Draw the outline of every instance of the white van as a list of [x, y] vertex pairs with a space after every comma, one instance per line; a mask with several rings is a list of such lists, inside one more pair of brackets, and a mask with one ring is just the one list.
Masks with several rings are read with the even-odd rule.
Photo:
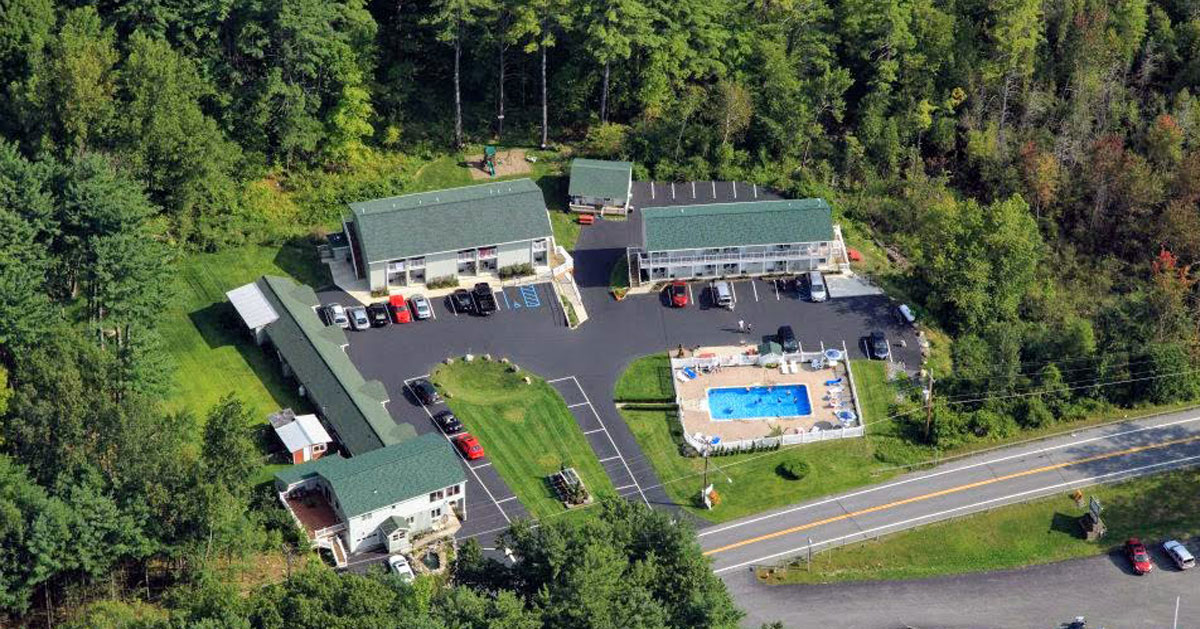
[[810, 300], [814, 302], [822, 302], [828, 300], [828, 294], [822, 273], [818, 271], [810, 271], [808, 274], [808, 283]]
[[727, 281], [717, 281], [712, 286], [712, 296], [714, 303], [718, 306], [733, 309], [734, 303], [731, 287]]

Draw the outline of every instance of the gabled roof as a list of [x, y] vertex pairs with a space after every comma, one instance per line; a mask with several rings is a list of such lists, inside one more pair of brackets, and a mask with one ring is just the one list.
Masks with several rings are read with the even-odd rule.
[[573, 197], [580, 196], [609, 199], [622, 204], [628, 200], [632, 175], [632, 162], [627, 162], [577, 158], [572, 161], [568, 194]]
[[327, 443], [333, 440], [315, 415], [309, 414], [297, 416], [294, 420], [274, 429], [276, 433], [289, 452], [297, 452], [308, 446]]
[[552, 233], [544, 197], [539, 187], [531, 179], [518, 179], [386, 198], [349, 204], [354, 216], [354, 229], [363, 256], [369, 263], [525, 240], [550, 237]]
[[794, 200], [758, 201], [697, 205], [644, 208], [641, 212], [644, 249], [648, 251], [661, 251], [687, 249], [831, 241], [833, 237], [832, 209], [822, 198]]
[[347, 342], [344, 331], [336, 326], [325, 326], [314, 308], [320, 303], [311, 288], [282, 277], [264, 276], [255, 282], [280, 317], [266, 327], [267, 336], [294, 373], [296, 378], [323, 406], [321, 413], [336, 433], [339, 441], [353, 456], [412, 438], [417, 433], [410, 424], [396, 422], [384, 406], [380, 392], [386, 391], [381, 383], [365, 381], [343, 349]]
[[250, 283], [229, 291], [226, 295], [249, 329], [256, 329], [266, 325], [278, 319], [278, 315], [268, 302], [256, 284]]
[[447, 441], [436, 433], [428, 433], [404, 442], [348, 458], [332, 456], [286, 468], [276, 474], [276, 480], [285, 487], [309, 478], [318, 477], [323, 478], [337, 498], [345, 517], [351, 518], [466, 481], [465, 473], [458, 458]]

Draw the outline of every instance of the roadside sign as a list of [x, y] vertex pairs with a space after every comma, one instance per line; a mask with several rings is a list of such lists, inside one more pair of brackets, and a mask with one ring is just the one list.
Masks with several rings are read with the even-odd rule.
[[1089, 511], [1098, 521], [1102, 510], [1102, 506], [1099, 500], [1093, 496], [1089, 500]]

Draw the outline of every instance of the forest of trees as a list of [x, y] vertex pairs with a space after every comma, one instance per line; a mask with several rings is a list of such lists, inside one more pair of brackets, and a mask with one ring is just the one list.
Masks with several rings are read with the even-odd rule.
[[[562, 566], [531, 561], [503, 587], [466, 565], [461, 588], [430, 599], [376, 577], [333, 582], [316, 573], [240, 600], [206, 580], [204, 566], [215, 557], [295, 544], [289, 520], [253, 482], [261, 464], [245, 408], [232, 396], [211, 409], [164, 410], [171, 367], [156, 332], [175, 258], [279, 237], [254, 184], [356, 172], [394, 154], [439, 155], [477, 142], [570, 147], [578, 154], [634, 160], [638, 178], [749, 180], [796, 196], [826, 196], [863, 246], [884, 245], [893, 257], [889, 283], [951, 340], [928, 434], [914, 398], [894, 408], [917, 442], [950, 448], [1122, 407], [1186, 402], [1200, 397], [1196, 272], [1200, 249], [1200, 18], [1198, 0], [379, 0], [0, 0], [0, 380], [0, 614], [52, 613], [62, 596], [136, 590], [151, 563], [182, 589], [174, 606], [203, 626], [280, 626], [271, 611], [340, 588], [386, 593], [364, 617], [401, 606], [422, 626], [526, 626], [575, 626], [565, 591], [540, 589]], [[614, 558], [594, 549], [595, 579], [626, 575], [607, 594], [644, 602], [640, 618], [610, 618], [609, 626], [660, 626], [664, 608], [677, 614], [677, 593], [647, 588], [655, 567], [640, 550]], [[691, 620], [678, 626], [727, 626], [729, 617]]]

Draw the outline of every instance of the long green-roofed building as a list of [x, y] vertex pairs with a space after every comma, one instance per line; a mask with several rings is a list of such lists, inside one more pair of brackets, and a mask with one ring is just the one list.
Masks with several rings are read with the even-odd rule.
[[833, 269], [845, 261], [845, 248], [832, 221], [832, 208], [822, 198], [794, 200], [770, 200], [643, 208], [641, 212], [641, 246], [631, 248], [629, 252], [632, 274], [636, 283], [679, 279], [701, 279], [798, 273], [815, 270]]
[[438, 280], [482, 281], [495, 277], [501, 268], [530, 264], [536, 272], [547, 270], [554, 244], [552, 231], [542, 190], [531, 179], [517, 179], [357, 202], [349, 204], [350, 216], [345, 223], [345, 233], [349, 241], [349, 250], [358, 278], [366, 278], [371, 291], [417, 286]]

